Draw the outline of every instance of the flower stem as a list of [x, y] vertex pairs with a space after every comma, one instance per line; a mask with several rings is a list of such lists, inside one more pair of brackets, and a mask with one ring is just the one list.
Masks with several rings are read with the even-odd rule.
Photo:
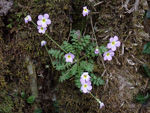
[[63, 51], [66, 53], [68, 53], [57, 43], [46, 33], [44, 34], [56, 45]]
[[37, 26], [32, 20], [31, 22], [37, 27]]
[[45, 46], [46, 50], [48, 54], [53, 67], [54, 69], [54, 67], [51, 56], [50, 55], [48, 52], [48, 49], [46, 45]]
[[88, 93], [92, 95], [91, 96], [95, 99], [96, 99], [96, 100], [99, 104], [99, 99], [98, 99], [90, 92]]
[[78, 74], [80, 74], [79, 65], [79, 52], [77, 52], [77, 62]]

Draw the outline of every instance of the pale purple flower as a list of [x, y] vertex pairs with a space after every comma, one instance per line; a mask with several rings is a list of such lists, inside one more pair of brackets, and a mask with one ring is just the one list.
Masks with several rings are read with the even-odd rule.
[[83, 16], [85, 16], [89, 14], [90, 10], [87, 9], [87, 6], [84, 6], [83, 9], [83, 13], [82, 11]]
[[27, 15], [24, 19], [26, 24], [27, 23], [30, 21], [32, 21], [32, 19], [30, 15]]
[[41, 40], [41, 46], [47, 45], [46, 44], [47, 42], [43, 40], [42, 42]]
[[37, 26], [38, 32], [44, 34], [47, 29], [48, 28], [44, 28], [41, 26]]
[[75, 56], [73, 54], [69, 53], [67, 54], [65, 54], [66, 62], [71, 62], [72, 63]]
[[95, 50], [95, 54], [99, 54], [99, 49], [97, 47]]
[[108, 50], [110, 51], [104, 53], [103, 56], [104, 56], [104, 60], [112, 61], [110, 60], [112, 60], [112, 56], [114, 56], [114, 52], [112, 50]]
[[100, 106], [101, 109], [104, 105], [104, 103], [103, 103], [100, 101], [99, 100]]
[[85, 81], [86, 82], [90, 81], [90, 77], [91, 78], [88, 73], [89, 72], [84, 72], [81, 76], [80, 82], [81, 82], [82, 85]]
[[38, 18], [39, 20], [37, 22], [38, 25], [43, 27], [44, 28], [48, 27], [46, 26], [50, 24], [51, 24], [51, 20], [49, 19], [49, 15], [48, 14], [44, 14], [44, 17], [43, 15], [39, 15]]
[[90, 90], [92, 90], [91, 82], [90, 81], [86, 82], [84, 81], [81, 87], [81, 89], [83, 92], [84, 93], [89, 93]]
[[113, 50], [111, 51], [115, 51], [117, 46], [118, 47], [119, 47], [121, 43], [122, 42], [118, 41], [118, 36], [114, 36], [114, 39], [112, 36], [110, 39], [110, 43], [107, 44], [107, 48]]

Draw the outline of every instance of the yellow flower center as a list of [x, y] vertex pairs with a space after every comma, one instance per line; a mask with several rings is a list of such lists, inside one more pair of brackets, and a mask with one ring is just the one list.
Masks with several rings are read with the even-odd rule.
[[84, 11], [87, 12], [87, 9], [85, 7]]
[[41, 30], [44, 30], [43, 26], [42, 28], [41, 26]]
[[109, 56], [110, 54], [111, 53], [107, 53], [106, 56]]
[[85, 89], [87, 86], [87, 84], [84, 84]]
[[42, 19], [42, 22], [46, 22], [46, 20], [44, 19]]
[[113, 40], [112, 45], [115, 45], [115, 41], [114, 42]]
[[84, 75], [84, 78], [88, 77], [86, 76], [88, 75]]
[[70, 54], [69, 56], [68, 54], [68, 58], [71, 58]]
[[25, 18], [28, 19], [28, 17]]

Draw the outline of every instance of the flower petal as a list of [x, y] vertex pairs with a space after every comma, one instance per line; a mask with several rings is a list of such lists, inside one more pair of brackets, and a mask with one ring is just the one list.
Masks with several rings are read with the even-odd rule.
[[115, 42], [118, 41], [118, 36], [114, 36], [114, 40]]
[[114, 39], [112, 36], [110, 39], [110, 44]]
[[116, 43], [116, 47], [119, 47], [121, 45], [120, 41], [117, 41]]
[[38, 18], [40, 20], [44, 17], [41, 15], [39, 15]]
[[106, 55], [105, 57], [104, 55], [104, 61], [108, 60], [107, 59]]
[[37, 22], [38, 25], [42, 25], [42, 23], [40, 20], [38, 21]]
[[111, 47], [112, 51], [116, 51], [116, 46], [113, 46]]
[[89, 91], [92, 90], [92, 86], [88, 86], [88, 88], [87, 88]]
[[111, 61], [112, 60], [112, 56], [107, 56], [108, 61]]
[[47, 25], [51, 24], [51, 20], [49, 19], [47, 19], [46, 22], [46, 24], [49, 24]]
[[107, 46], [108, 50], [109, 49], [112, 47], [111, 43], [108, 43]]
[[47, 18], [45, 19], [49, 18], [49, 15], [48, 14], [44, 14], [44, 18]]

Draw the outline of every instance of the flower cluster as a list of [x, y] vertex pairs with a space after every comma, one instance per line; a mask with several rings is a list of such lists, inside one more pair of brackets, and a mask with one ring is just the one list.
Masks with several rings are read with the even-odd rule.
[[89, 93], [90, 89], [91, 91], [92, 89], [90, 78], [91, 78], [88, 73], [89, 72], [84, 72], [81, 76], [81, 77], [80, 81], [82, 86], [81, 87], [81, 91], [82, 89], [83, 93]]
[[69, 54], [65, 54], [66, 62], [71, 62], [72, 63], [75, 56], [71, 53], [67, 53]]
[[90, 10], [87, 9], [87, 6], [84, 6], [83, 9], [82, 13], [84, 17], [85, 16], [88, 15], [90, 11]]
[[103, 54], [104, 58], [104, 60], [106, 60], [111, 61], [112, 59], [112, 55], [113, 57], [115, 53], [113, 52], [117, 50], [115, 49], [121, 45], [121, 43], [122, 42], [118, 41], [118, 36], [115, 36], [110, 38], [110, 43], [107, 44], [107, 48], [109, 49], [111, 49]]
[[37, 22], [38, 27], [37, 25], [38, 32], [44, 34], [47, 29], [47, 25], [51, 24], [51, 20], [49, 19], [49, 15], [47, 14], [43, 14], [45, 15], [39, 15], [38, 18], [39, 20]]

